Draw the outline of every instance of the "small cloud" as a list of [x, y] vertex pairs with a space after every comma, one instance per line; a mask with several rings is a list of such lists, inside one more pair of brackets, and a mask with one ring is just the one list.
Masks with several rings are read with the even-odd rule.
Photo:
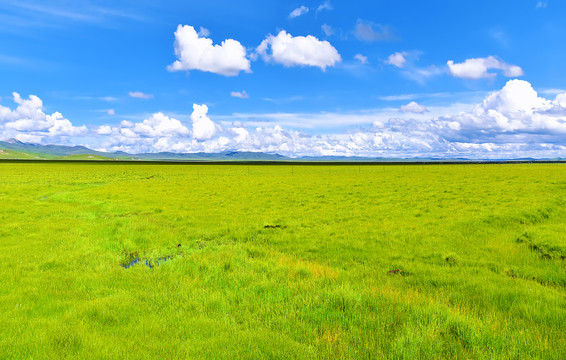
[[380, 100], [387, 101], [400, 101], [411, 100], [416, 98], [420, 95], [416, 94], [401, 94], [399, 95], [395, 95], [383, 96], [379, 97]]
[[330, 1], [325, 1], [325, 2], [318, 6], [316, 11], [317, 13], [321, 11], [327, 10], [328, 11], [333, 10], [333, 6], [331, 5]]
[[388, 41], [395, 40], [396, 37], [391, 29], [387, 26], [382, 25], [367, 21], [362, 20], [358, 20], [355, 28], [354, 33], [357, 39], [362, 41], [369, 42], [384, 41]]
[[330, 25], [324, 24], [321, 27], [322, 31], [324, 32], [326, 36], [330, 36], [334, 34], [334, 30], [333, 29]]
[[113, 102], [119, 100], [115, 97], [109, 96], [103, 96], [105, 97], [100, 97], [100, 100], [108, 102]]
[[304, 5], [300, 7], [295, 9], [289, 14], [289, 18], [292, 19], [303, 15], [309, 12], [309, 8], [308, 8]]
[[239, 92], [237, 91], [232, 91], [230, 94], [230, 96], [243, 99], [248, 99], [249, 97], [249, 96], [246, 91]]
[[403, 68], [405, 66], [406, 62], [406, 56], [409, 54], [406, 52], [396, 52], [388, 57], [388, 58], [385, 62], [388, 64], [395, 66], [399, 68]]
[[268, 102], [279, 104], [295, 102], [305, 100], [305, 97], [303, 96], [289, 96], [291, 97], [283, 98], [273, 98], [265, 97], [261, 99]]
[[396, 67], [402, 69], [401, 74], [406, 77], [423, 85], [428, 79], [443, 73], [443, 70], [433, 65], [426, 67], [420, 67], [415, 65], [414, 62], [419, 59], [420, 51], [412, 51], [410, 52], [405, 51], [392, 54], [384, 61], [385, 63]]
[[367, 64], [368, 62], [368, 57], [361, 54], [357, 54], [353, 57], [357, 60], [362, 64]]
[[400, 111], [403, 112], [408, 113], [406, 112], [419, 114], [429, 111], [426, 107], [421, 105], [414, 101], [413, 101], [405, 105], [404, 105], [400, 107]]
[[430, 66], [421, 68], [422, 67], [411, 66], [406, 68], [406, 70], [402, 72], [404, 76], [421, 84], [425, 84], [427, 80], [435, 76], [443, 74], [444, 72], [443, 70], [433, 65]]
[[115, 115], [115, 110], [113, 109], [108, 109], [107, 112], [107, 114], [111, 116]]
[[508, 47], [510, 43], [510, 42], [509, 38], [505, 32], [505, 31], [498, 29], [493, 29], [489, 31], [489, 35], [493, 40], [499, 44], [504, 47]]
[[566, 89], [554, 89], [551, 88], [547, 89], [542, 89], [538, 91], [539, 93], [547, 95], [556, 95], [564, 93], [566, 93]]
[[543, 1], [539, 1], [536, 6], [536, 9], [547, 8], [548, 5], [547, 2]]
[[490, 56], [486, 58], [474, 58], [468, 59], [461, 63], [455, 63], [451, 60], [447, 62], [450, 74], [455, 77], [469, 79], [494, 78], [497, 74], [488, 71], [491, 69], [502, 70], [505, 77], [516, 77], [523, 76], [524, 73], [521, 67], [507, 63], [493, 56]]
[[199, 37], [206, 37], [210, 35], [211, 34], [209, 30], [201, 26], [199, 29], [198, 33], [197, 33]]
[[128, 93], [130, 97], [134, 98], [143, 99], [151, 99], [155, 96], [151, 94], [147, 94], [139, 91], [133, 91], [135, 92], [130, 92]]

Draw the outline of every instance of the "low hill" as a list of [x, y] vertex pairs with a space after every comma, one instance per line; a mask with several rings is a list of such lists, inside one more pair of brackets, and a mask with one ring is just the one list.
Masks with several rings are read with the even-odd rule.
[[169, 160], [186, 161], [265, 161], [290, 160], [290, 158], [277, 154], [271, 154], [259, 152], [243, 152], [231, 151], [216, 153], [207, 153], [203, 152], [195, 153], [175, 153], [169, 152], [130, 154], [122, 152], [107, 153], [93, 150], [83, 146], [43, 145], [24, 143], [15, 139], [11, 139], [6, 141], [0, 141], [0, 149], [11, 156], [2, 156], [0, 158], [13, 159], [39, 159], [70, 160], [142, 160], [165, 161]]
[[203, 152], [193, 153], [179, 153], [167, 152], [132, 154], [121, 152], [110, 153], [93, 150], [83, 146], [45, 145], [34, 144], [21, 142], [15, 139], [0, 142], [0, 159], [43, 160], [57, 160], [130, 161], [282, 161], [305, 162], [371, 162], [394, 163], [429, 163], [506, 162], [529, 162], [542, 161], [561, 162], [565, 160], [560, 158], [546, 159], [521, 158], [511, 159], [472, 160], [464, 158], [383, 158], [352, 156], [306, 156], [298, 158], [292, 158], [278, 154], [259, 152], [228, 151], [216, 153], [207, 153]]

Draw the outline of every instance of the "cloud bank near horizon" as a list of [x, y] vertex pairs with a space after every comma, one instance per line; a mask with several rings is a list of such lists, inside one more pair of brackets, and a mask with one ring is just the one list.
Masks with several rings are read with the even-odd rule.
[[[293, 156], [318, 156], [327, 155], [401, 157], [455, 157], [486, 158], [509, 157], [566, 157], [566, 93], [558, 93], [553, 100], [540, 97], [529, 82], [521, 80], [510, 80], [502, 89], [491, 93], [480, 102], [463, 111], [449, 113], [448, 108], [433, 110], [412, 102], [395, 111], [351, 114], [326, 113], [312, 114], [254, 114], [254, 122], [246, 116], [209, 117], [209, 108], [204, 104], [194, 104], [190, 122], [183, 122], [159, 111], [138, 122], [124, 121], [116, 125], [111, 124], [98, 126], [74, 125], [59, 112], [48, 114], [44, 113], [42, 100], [33, 94], [26, 99], [13, 92], [14, 109], [0, 105], [0, 139], [14, 138], [24, 142], [47, 144], [85, 145], [97, 150], [108, 151], [123, 151], [133, 153], [170, 151], [182, 152], [258, 151]], [[313, 133], [292, 125], [309, 121], [348, 124], [342, 132], [324, 133]]]

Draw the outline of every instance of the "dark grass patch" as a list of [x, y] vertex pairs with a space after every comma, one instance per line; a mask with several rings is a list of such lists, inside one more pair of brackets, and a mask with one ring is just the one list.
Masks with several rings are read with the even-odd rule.
[[516, 279], [514, 278], [518, 278], [518, 275], [516, 271], [512, 269], [507, 269], [509, 270], [505, 270], [505, 273], [507, 276]]
[[566, 260], [566, 249], [561, 247], [548, 244], [544, 241], [540, 241], [536, 239], [533, 235], [528, 232], [525, 232], [516, 239], [516, 242], [520, 244], [526, 244], [531, 251], [538, 254], [542, 259], [549, 260]]
[[505, 269], [505, 275], [513, 279], [527, 281], [532, 281], [538, 283], [539, 285], [546, 286], [555, 287], [553, 286], [562, 287], [566, 287], [566, 280], [559, 278], [548, 276], [539, 276], [541, 275], [534, 276], [519, 272], [514, 269]]
[[388, 271], [388, 275], [396, 275], [405, 276], [409, 274], [401, 269], [393, 269]]
[[284, 229], [288, 227], [286, 226], [285, 226], [277, 224], [278, 225], [266, 225], [265, 224], [264, 229]]
[[253, 259], [256, 258], [262, 258], [265, 256], [265, 252], [255, 249], [246, 249], [246, 252], [248, 257]]
[[451, 254], [445, 257], [445, 263], [452, 267], [458, 265], [459, 261], [458, 257], [456, 255], [452, 254]]

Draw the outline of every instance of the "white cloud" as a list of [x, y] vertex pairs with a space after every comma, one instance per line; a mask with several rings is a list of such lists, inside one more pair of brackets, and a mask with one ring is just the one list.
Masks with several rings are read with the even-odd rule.
[[426, 107], [421, 105], [414, 101], [400, 107], [400, 111], [402, 112], [409, 113], [423, 113], [428, 111]]
[[515, 143], [537, 143], [548, 142], [566, 145], [566, 110], [561, 103], [562, 98], [565, 94], [557, 95], [556, 99], [552, 101], [539, 97], [537, 93], [528, 82], [520, 80], [510, 80], [502, 89], [489, 95], [479, 104], [470, 111], [440, 118], [438, 121], [442, 123], [453, 122], [459, 124], [453, 128], [459, 131], [447, 134], [449, 139], [472, 142]]
[[368, 57], [361, 54], [357, 54], [353, 57], [357, 60], [362, 64], [367, 64], [368, 62]]
[[113, 109], [109, 109], [106, 111], [107, 115], [111, 116], [115, 115], [115, 110]]
[[73, 126], [71, 122], [67, 119], [63, 118], [62, 113], [56, 112], [51, 115], [47, 115], [46, 118], [52, 123], [48, 130], [49, 136], [53, 137], [62, 136], [75, 136], [85, 134], [87, 130], [86, 126], [78, 127]]
[[451, 60], [447, 62], [450, 74], [455, 77], [469, 79], [491, 78], [496, 76], [497, 73], [489, 72], [490, 69], [502, 70], [505, 77], [519, 77], [523, 75], [523, 70], [518, 66], [509, 64], [493, 56], [490, 56], [486, 58], [474, 58], [465, 60], [463, 63], [455, 63]]
[[23, 99], [18, 93], [14, 92], [13, 95], [14, 102], [18, 105], [16, 109], [12, 111], [9, 107], [0, 106], [0, 137], [5, 138], [16, 138], [22, 141], [39, 142], [50, 139], [60, 139], [75, 136], [79, 136], [87, 133], [88, 129], [84, 125], [79, 127], [73, 126], [71, 122], [60, 113], [56, 112], [50, 115], [43, 112], [43, 103], [41, 99], [34, 95], [30, 95], [28, 99]]
[[405, 77], [421, 84], [423, 84], [432, 77], [442, 74], [444, 71], [433, 65], [426, 67], [419, 67], [414, 64], [414, 61], [419, 59], [420, 51], [414, 51], [410, 52], [404, 51], [402, 52], [395, 52], [389, 56], [385, 63], [396, 67], [402, 69], [401, 74]]
[[211, 34], [209, 30], [201, 26], [199, 27], [198, 36], [201, 37], [207, 37]]
[[133, 98], [142, 99], [151, 99], [155, 96], [151, 94], [147, 94], [139, 91], [135, 91], [133, 92], [129, 92], [128, 95]]
[[545, 8], [547, 8], [548, 5], [547, 2], [543, 1], [538, 1], [536, 7], [536, 9]]
[[324, 2], [318, 6], [316, 11], [317, 13], [325, 10], [328, 11], [329, 11], [333, 10], [333, 6], [331, 5], [330, 1], [326, 1]]
[[234, 141], [238, 144], [243, 144], [248, 143], [250, 139], [250, 135], [248, 131], [245, 128], [241, 127], [235, 127], [231, 128], [231, 130], [236, 136], [234, 137]]
[[532, 88], [531, 84], [525, 81], [517, 80], [510, 80], [503, 89], [491, 94], [485, 98], [482, 104], [483, 109], [488, 110], [494, 110], [505, 115], [512, 115], [518, 113], [527, 114], [531, 114], [535, 111], [540, 110], [544, 110], [550, 106], [550, 102], [549, 101], [538, 96], [537, 92]]
[[362, 20], [358, 20], [355, 27], [354, 34], [358, 40], [367, 42], [384, 41], [388, 41], [393, 40], [396, 38], [392, 30], [387, 26], [385, 26], [371, 22]]
[[425, 84], [427, 80], [433, 77], [444, 73], [443, 70], [433, 65], [426, 67], [407, 66], [405, 70], [401, 72], [404, 76], [421, 84]]
[[192, 112], [191, 117], [193, 128], [193, 138], [199, 141], [208, 140], [212, 138], [217, 132], [217, 127], [214, 123], [207, 115], [208, 111], [208, 107], [204, 105], [193, 104], [193, 114]]
[[559, 94], [566, 93], [566, 90], [564, 89], [557, 89], [549, 88], [545, 88], [543, 89], [539, 89], [539, 93], [547, 95], [557, 95]]
[[276, 36], [270, 35], [257, 47], [256, 51], [266, 61], [273, 61], [282, 64], [287, 67], [294, 66], [313, 66], [318, 67], [325, 72], [327, 67], [332, 66], [342, 61], [341, 57], [337, 50], [327, 41], [321, 41], [315, 37], [310, 35], [306, 36], [298, 36], [294, 37], [283, 30]]
[[112, 130], [111, 126], [107, 125], [103, 125], [103, 126], [98, 127], [95, 131], [96, 134], [103, 135], [108, 135], [112, 134]]
[[566, 92], [557, 95], [552, 103], [557, 106], [559, 106], [565, 109], [566, 109]]
[[153, 114], [141, 123], [134, 123], [132, 130], [136, 135], [154, 138], [157, 137], [170, 137], [189, 136], [189, 130], [178, 120], [167, 116], [160, 112]]
[[330, 25], [326, 24], [323, 24], [321, 27], [322, 31], [324, 32], [326, 36], [330, 36], [334, 34], [334, 30], [333, 29]]
[[219, 45], [213, 45], [213, 41], [208, 38], [199, 36], [194, 27], [186, 25], [179, 25], [175, 34], [175, 53], [178, 59], [168, 67], [168, 71], [185, 71], [196, 70], [214, 73], [226, 76], [234, 76], [238, 75], [240, 71], [251, 72], [250, 61], [246, 56], [246, 50], [238, 41], [231, 39], [226, 39]]
[[494, 40], [504, 48], [508, 48], [510, 43], [510, 41], [509, 37], [506, 32], [500, 29], [490, 29], [489, 34], [492, 38]]
[[289, 18], [292, 19], [300, 16], [305, 14], [310, 11], [308, 10], [310, 9], [305, 6], [300, 6], [300, 7], [295, 9], [289, 14]]
[[[92, 133], [102, 137], [103, 143], [99, 150], [110, 151], [124, 151], [134, 153], [164, 151], [163, 144], [173, 144], [181, 139], [188, 139], [191, 133], [180, 121], [174, 118], [159, 112], [151, 115], [141, 122], [133, 122], [125, 120], [121, 121], [118, 126], [105, 125], [94, 128]], [[172, 150], [171, 147], [167, 152]]]
[[232, 91], [230, 94], [230, 96], [243, 99], [248, 99], [249, 97], [249, 96], [246, 91], [238, 92], [240, 91]]
[[133, 127], [134, 125], [134, 123], [127, 120], [122, 120], [120, 124], [121, 127]]
[[390, 55], [386, 61], [386, 63], [395, 66], [399, 68], [403, 68], [404, 67], [407, 60], [405, 57], [409, 54], [406, 52], [397, 52], [391, 55]]
[[43, 141], [45, 137], [44, 136], [28, 134], [26, 133], [18, 133], [15, 137], [18, 141], [26, 143], [30, 143], [39, 144]]

